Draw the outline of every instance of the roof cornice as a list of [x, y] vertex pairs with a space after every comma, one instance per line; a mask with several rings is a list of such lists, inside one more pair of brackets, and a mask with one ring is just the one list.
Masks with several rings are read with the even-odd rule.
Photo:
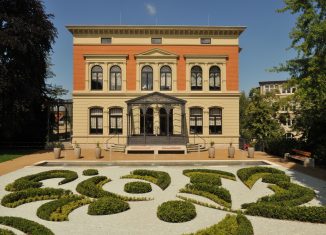
[[164, 36], [162, 35], [183, 36], [198, 36], [202, 37], [225, 36], [238, 36], [247, 28], [244, 26], [178, 26], [152, 25], [148, 26], [124, 25], [86, 25], [70, 25], [65, 27], [74, 35], [147, 35]]

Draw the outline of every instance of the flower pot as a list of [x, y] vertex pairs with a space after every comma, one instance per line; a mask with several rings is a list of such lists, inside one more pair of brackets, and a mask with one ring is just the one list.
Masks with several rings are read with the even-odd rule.
[[95, 155], [96, 159], [100, 159], [101, 155], [101, 148], [100, 147], [96, 147], [95, 151]]
[[254, 156], [255, 148], [253, 147], [248, 147], [248, 158], [254, 158]]
[[210, 147], [208, 150], [209, 159], [210, 158], [215, 158], [215, 148], [214, 147]]
[[81, 148], [80, 147], [76, 147], [75, 146], [74, 151], [75, 158], [79, 159], [81, 156]]
[[228, 147], [228, 157], [230, 158], [234, 158], [235, 152], [235, 147]]
[[59, 159], [61, 155], [61, 148], [54, 148], [53, 150], [54, 154], [54, 158], [57, 159]]

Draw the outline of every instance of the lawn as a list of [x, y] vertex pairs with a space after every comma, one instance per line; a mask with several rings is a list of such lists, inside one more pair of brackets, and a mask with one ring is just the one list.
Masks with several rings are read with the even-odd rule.
[[24, 150], [1, 150], [0, 153], [0, 163], [7, 161], [9, 161], [20, 157], [25, 155], [30, 154], [36, 151], [36, 150], [27, 149], [29, 150], [22, 149]]

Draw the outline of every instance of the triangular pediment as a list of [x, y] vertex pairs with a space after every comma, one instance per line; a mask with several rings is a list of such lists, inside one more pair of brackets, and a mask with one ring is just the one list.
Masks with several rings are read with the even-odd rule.
[[160, 57], [177, 58], [178, 56], [179, 55], [163, 50], [158, 48], [154, 48], [154, 49], [149, 50], [135, 55], [136, 58], [151, 57]]
[[127, 104], [184, 104], [187, 102], [184, 100], [180, 99], [173, 96], [168, 95], [158, 92], [155, 92], [148, 94], [126, 101]]

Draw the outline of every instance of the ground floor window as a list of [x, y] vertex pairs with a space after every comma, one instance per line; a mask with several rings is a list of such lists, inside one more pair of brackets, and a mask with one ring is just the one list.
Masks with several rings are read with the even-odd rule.
[[103, 134], [103, 112], [102, 108], [94, 108], [90, 109], [90, 134]]
[[111, 108], [109, 114], [109, 133], [112, 134], [122, 134], [122, 109], [120, 108]]
[[209, 111], [209, 133], [212, 134], [222, 134], [222, 109], [220, 108], [211, 108]]
[[190, 133], [193, 134], [202, 134], [203, 132], [203, 112], [201, 108], [191, 108], [190, 111]]

